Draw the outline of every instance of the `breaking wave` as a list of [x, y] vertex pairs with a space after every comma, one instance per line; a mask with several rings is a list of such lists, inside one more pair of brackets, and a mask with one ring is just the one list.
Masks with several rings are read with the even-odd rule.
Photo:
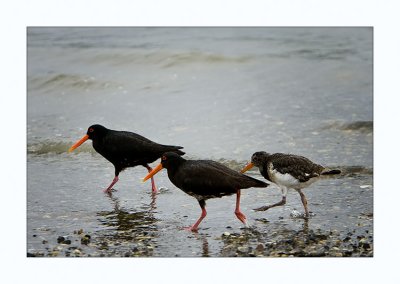
[[30, 76], [28, 82], [30, 86], [28, 87], [35, 89], [70, 89], [70, 88], [83, 90], [88, 89], [103, 89], [111, 87], [115, 87], [119, 85], [115, 82], [105, 81], [100, 81], [94, 77], [90, 76], [84, 76], [76, 74], [68, 74], [63, 73], [59, 74], [51, 74], [43, 76]]
[[181, 52], [177, 53], [171, 52], [132, 52], [118, 51], [110, 52], [108, 51], [104, 53], [96, 54], [89, 59], [90, 63], [104, 63], [117, 66], [121, 65], [142, 64], [153, 64], [158, 65], [162, 68], [168, 68], [180, 65], [202, 63], [212, 64], [215, 63], [242, 63], [251, 60], [251, 56], [228, 56], [220, 54], [195, 51], [189, 52]]
[[[73, 142], [69, 143], [68, 142], [52, 141], [45, 141], [41, 142], [28, 144], [27, 149], [27, 153], [29, 154], [36, 155], [53, 154], [57, 154], [68, 153], [68, 149], [73, 145]], [[94, 153], [95, 151], [90, 144], [83, 144], [77, 149], [73, 151], [76, 152], [89, 152]]]
[[345, 131], [355, 131], [363, 133], [372, 133], [373, 131], [373, 121], [355, 121], [353, 122], [344, 123], [342, 122], [334, 122], [322, 128], [323, 129], [335, 129]]

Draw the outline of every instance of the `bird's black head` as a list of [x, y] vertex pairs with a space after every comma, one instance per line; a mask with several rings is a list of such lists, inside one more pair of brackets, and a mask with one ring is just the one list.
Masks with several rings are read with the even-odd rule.
[[94, 140], [94, 139], [98, 139], [104, 137], [109, 130], [103, 126], [97, 124], [89, 127], [86, 134], [82, 138], [69, 148], [68, 152], [72, 152], [73, 150], [77, 148], [82, 144], [89, 139]]
[[251, 158], [251, 163], [253, 163], [255, 167], [260, 167], [268, 157], [270, 154], [264, 151], [259, 151], [254, 153]]
[[163, 168], [169, 169], [174, 167], [185, 161], [185, 159], [181, 157], [181, 156], [174, 152], [165, 152], [161, 157], [161, 163]]
[[108, 131], [109, 130], [105, 127], [101, 125], [97, 124], [90, 126], [87, 131], [88, 139], [92, 139], [91, 140], [98, 138], [104, 137]]
[[168, 170], [168, 173], [175, 170], [178, 166], [186, 160], [183, 158], [178, 154], [174, 152], [167, 152], [161, 155], [161, 163], [154, 168], [144, 179], [143, 177], [143, 181], [145, 181], [152, 177], [162, 169], [165, 168]]

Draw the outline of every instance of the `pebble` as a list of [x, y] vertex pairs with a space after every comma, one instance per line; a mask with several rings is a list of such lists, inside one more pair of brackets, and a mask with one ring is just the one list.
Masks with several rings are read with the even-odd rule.
[[257, 251], [263, 251], [264, 249], [264, 245], [262, 244], [258, 244], [256, 248]]
[[303, 217], [303, 214], [300, 212], [296, 210], [292, 210], [290, 214], [290, 217], [295, 218]]
[[368, 188], [373, 186], [370, 185], [361, 185], [360, 188], [363, 189]]
[[346, 242], [347, 242], [351, 240], [352, 239], [348, 236], [346, 237], [341, 241]]
[[[208, 249], [209, 244], [207, 242], [207, 252], [203, 252], [203, 256], [215, 256], [230, 257], [234, 256], [281, 257], [344, 257], [373, 256], [373, 231], [360, 228], [339, 229], [335, 226], [329, 231], [313, 226], [291, 230], [260, 230], [266, 226], [261, 224], [258, 228], [247, 230], [239, 230], [230, 226], [225, 227], [230, 231], [224, 231], [219, 237], [210, 233], [201, 235], [204, 249], [204, 242], [215, 240], [223, 245], [221, 250]], [[72, 235], [60, 236], [56, 239], [59, 246], [42, 248], [42, 252], [34, 252], [30, 251], [30, 255], [37, 256], [78, 256], [129, 257], [142, 257], [160, 255], [156, 240], [159, 235], [153, 231], [151, 226], [142, 225], [139, 229], [130, 229], [126, 231], [120, 231], [112, 235], [104, 235], [96, 232], [93, 238], [81, 229], [74, 231], [73, 240], [68, 239]], [[266, 218], [255, 219], [260, 222], [269, 222]], [[199, 257], [202, 251], [195, 250], [194, 254]], [[276, 220], [267, 225], [273, 227]], [[192, 234], [187, 234], [195, 239]]]
[[49, 256], [54, 257], [58, 256], [59, 255], [59, 251], [53, 251], [49, 253]]
[[57, 238], [57, 242], [60, 243], [64, 242], [65, 240], [66, 239], [62, 236], [60, 236]]
[[79, 229], [77, 233], [79, 234], [83, 234], [83, 229], [80, 229], [80, 231]]
[[337, 253], [329, 254], [332, 256], [337, 257], [341, 257], [344, 255], [340, 252], [338, 252]]
[[238, 251], [242, 253], [244, 253], [248, 251], [248, 248], [246, 247], [240, 246], [242, 247], [238, 247], [237, 250]]
[[90, 235], [86, 235], [82, 237], [81, 240], [81, 244], [88, 245], [90, 242], [91, 237]]

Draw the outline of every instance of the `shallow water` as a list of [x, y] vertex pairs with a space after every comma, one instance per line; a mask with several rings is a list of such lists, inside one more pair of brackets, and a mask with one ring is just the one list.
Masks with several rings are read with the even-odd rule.
[[[372, 137], [373, 133], [372, 98], [372, 30], [361, 28], [322, 29], [318, 28], [197, 28], [152, 28], [90, 29], [28, 28], [28, 159], [27, 250], [33, 255], [56, 256], [170, 256], [327, 255], [372, 255], [373, 231]], [[189, 159], [213, 159], [239, 170], [256, 150], [301, 154], [320, 164], [343, 169], [345, 173], [338, 178], [322, 180], [305, 190], [310, 209], [315, 215], [309, 220], [291, 217], [292, 210], [303, 211], [297, 192], [289, 192], [287, 205], [257, 213], [251, 209], [280, 200], [280, 191], [273, 185], [265, 189], [243, 189], [241, 206], [252, 226], [244, 229], [233, 213], [235, 198], [231, 196], [207, 201], [207, 215], [196, 234], [180, 229], [193, 223], [201, 215], [197, 201], [173, 186], [163, 171], [156, 176], [156, 185], [162, 188], [156, 196], [152, 196], [149, 183], [140, 183], [148, 171], [140, 167], [123, 171], [111, 197], [101, 191], [113, 180], [114, 167], [93, 150], [89, 141], [69, 155], [66, 150], [94, 123], [103, 124], [109, 128], [137, 132], [159, 143], [183, 145]], [[56, 243], [59, 236], [64, 236], [71, 244]], [[286, 242], [290, 240], [306, 239], [308, 244]], [[80, 242], [85, 235], [90, 235], [90, 242]], [[254, 177], [263, 179], [256, 171], [251, 171]]]

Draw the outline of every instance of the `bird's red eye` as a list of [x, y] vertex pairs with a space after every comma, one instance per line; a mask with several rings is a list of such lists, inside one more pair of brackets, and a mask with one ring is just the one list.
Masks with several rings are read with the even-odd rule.
[[91, 128], [90, 127], [89, 132], [93, 132], [94, 130], [95, 129]]
[[167, 160], [166, 156], [162, 156], [161, 159], [165, 161], [166, 160]]

